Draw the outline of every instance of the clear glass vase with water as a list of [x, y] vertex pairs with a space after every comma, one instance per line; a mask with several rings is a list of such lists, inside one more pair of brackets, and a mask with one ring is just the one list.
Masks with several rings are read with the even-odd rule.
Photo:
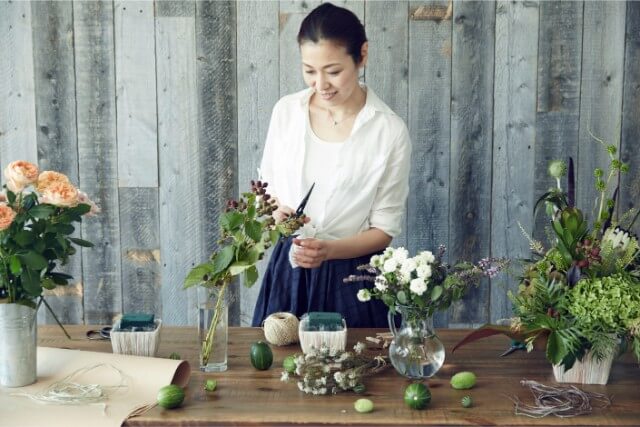
[[[390, 361], [398, 373], [410, 379], [417, 379], [430, 378], [442, 367], [445, 357], [445, 351], [442, 343], [435, 333], [433, 326], [433, 320], [431, 316], [421, 316], [414, 308], [406, 306], [396, 306], [397, 313], [389, 311], [388, 316], [389, 327], [394, 336], [389, 348]], [[396, 326], [396, 314], [400, 315], [401, 320], [399, 328]]]

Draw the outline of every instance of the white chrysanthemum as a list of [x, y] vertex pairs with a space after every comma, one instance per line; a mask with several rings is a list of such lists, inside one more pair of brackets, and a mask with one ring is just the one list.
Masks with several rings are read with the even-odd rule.
[[431, 264], [435, 262], [435, 257], [431, 251], [421, 251], [418, 256], [422, 262], [429, 264]]
[[418, 278], [411, 280], [410, 287], [410, 291], [419, 296], [420, 296], [426, 291], [427, 287], [423, 279], [419, 278]]
[[411, 274], [407, 274], [404, 272], [400, 272], [398, 276], [398, 277], [400, 284], [404, 284], [402, 285], [409, 283], [411, 280]]
[[377, 276], [375, 280], [375, 286], [379, 291], [384, 292], [388, 289], [388, 283], [385, 277], [383, 276]]
[[323, 388], [318, 389], [318, 393], [322, 395], [326, 394], [327, 393], [327, 389], [325, 387], [321, 387]]
[[326, 385], [327, 381], [327, 378], [323, 376], [318, 379], [318, 383], [322, 385]]
[[363, 350], [367, 347], [366, 346], [365, 344], [361, 342], [357, 342], [355, 346], [353, 348], [356, 354], [361, 354]]
[[404, 274], [411, 274], [417, 268], [417, 264], [414, 258], [409, 258], [402, 262], [401, 268], [401, 272]]
[[334, 378], [337, 383], [341, 383], [343, 380], [343, 376], [342, 372], [339, 371], [334, 373]]
[[287, 371], [283, 371], [280, 380], [283, 382], [287, 382], [289, 379], [289, 373]]
[[300, 391], [304, 391], [304, 385], [302, 381], [298, 381], [297, 384], [298, 387]]
[[431, 277], [432, 275], [432, 269], [430, 265], [421, 265], [417, 267], [416, 272], [418, 277], [422, 279], [426, 279]]
[[390, 247], [387, 247], [383, 253], [383, 255], [382, 255], [384, 259], [389, 259], [387, 258], [393, 257], [394, 252], [394, 248]]
[[380, 255], [373, 255], [370, 260], [369, 264], [374, 267], [380, 267], [382, 263], [382, 260]]
[[357, 294], [357, 296], [358, 300], [362, 302], [366, 302], [371, 300], [371, 295], [368, 289], [360, 289]]
[[398, 263], [396, 259], [395, 258], [391, 258], [387, 260], [383, 263], [382, 270], [384, 273], [388, 273], [395, 272], [396, 268], [398, 267]]
[[400, 264], [407, 260], [409, 254], [407, 250], [403, 247], [400, 247], [395, 250], [393, 254], [393, 258]]

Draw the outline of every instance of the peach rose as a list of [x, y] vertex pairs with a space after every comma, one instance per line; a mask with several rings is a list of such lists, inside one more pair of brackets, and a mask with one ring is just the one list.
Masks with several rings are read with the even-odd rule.
[[55, 182], [50, 185], [43, 191], [39, 200], [42, 203], [50, 204], [55, 206], [64, 207], [72, 207], [77, 206], [79, 199], [79, 193], [75, 186], [67, 182]]
[[46, 188], [55, 183], [62, 182], [66, 183], [70, 183], [68, 177], [64, 174], [53, 171], [44, 171], [39, 174], [37, 181], [36, 186], [37, 191], [42, 193]]
[[16, 214], [12, 208], [5, 204], [0, 204], [0, 231], [3, 231], [10, 227], [16, 215]]
[[19, 160], [10, 163], [4, 170], [4, 175], [7, 180], [7, 188], [15, 193], [21, 192], [26, 187], [31, 184], [36, 182], [38, 178], [38, 167], [30, 162]]
[[90, 216], [94, 216], [102, 211], [101, 210], [100, 208], [95, 202], [90, 199], [86, 193], [80, 190], [78, 190], [78, 202], [82, 204], [87, 204], [91, 207], [90, 211], [85, 215]]

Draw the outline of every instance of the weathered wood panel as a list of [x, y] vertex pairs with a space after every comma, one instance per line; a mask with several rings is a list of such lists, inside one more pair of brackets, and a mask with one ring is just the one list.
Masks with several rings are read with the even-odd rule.
[[[534, 179], [534, 195], [536, 199], [556, 185], [556, 181], [547, 174], [547, 168], [550, 161], [558, 159], [568, 162], [570, 156], [577, 162], [577, 154], [580, 112], [580, 86], [582, 49], [583, 3], [576, 1], [548, 2], [544, 1], [540, 3], [540, 12], [538, 46], [538, 88]], [[549, 220], [543, 209], [536, 215], [533, 236], [546, 244], [545, 228], [548, 228]], [[566, 191], [566, 178], [561, 184]]]
[[[182, 283], [190, 268], [205, 260], [201, 221], [201, 189], [199, 185], [198, 118], [196, 68], [195, 21], [193, 12], [191, 16], [169, 17], [157, 17], [156, 22], [156, 42], [159, 159], [160, 184], [159, 191], [161, 246], [162, 316], [165, 323], [174, 325], [195, 324], [197, 301], [195, 289], [183, 290]], [[190, 2], [191, 6], [195, 12], [195, 3]]]
[[[365, 20], [367, 36], [369, 41], [369, 57], [366, 69], [366, 81], [370, 88], [395, 112], [408, 124], [408, 77], [409, 73], [408, 54], [409, 29], [408, 16], [408, 1], [392, 2], [371, 2], [367, 3]], [[402, 233], [394, 238], [392, 245], [407, 247], [407, 216], [405, 216]]]
[[31, 2], [2, 1], [0, 5], [0, 69], [0, 96], [3, 100], [0, 104], [0, 159], [2, 167], [14, 160], [26, 160], [37, 164], [35, 105], [34, 98], [34, 72], [32, 50], [32, 43]]
[[[272, 108], [279, 98], [279, 86], [273, 83], [278, 81], [279, 63], [277, 55], [279, 43], [278, 30], [278, 17], [279, 7], [277, 2], [237, 2], [237, 52], [253, 52], [253, 55], [237, 55], [238, 123], [243, 125], [238, 126], [238, 193], [247, 191], [250, 181], [259, 177], [258, 171], [269, 124]], [[250, 325], [262, 278], [268, 258], [258, 265], [260, 279], [252, 288], [240, 287], [241, 325]]]
[[279, 94], [282, 96], [304, 89], [306, 86], [303, 80], [301, 60], [299, 48], [297, 41], [297, 35], [302, 21], [307, 14], [321, 3], [319, 0], [302, 1], [288, 0], [280, 0], [279, 25]]
[[[34, 55], [34, 73], [38, 162], [41, 170], [54, 170], [66, 174], [74, 184], [78, 185], [78, 151], [76, 127], [76, 116], [72, 6], [72, 2], [35, 2], [31, 4], [33, 48], [38, 54]], [[57, 288], [53, 291], [46, 291], [47, 300], [61, 322], [68, 324], [81, 323], [83, 319], [82, 266], [82, 257], [80, 253], [70, 258], [66, 266], [59, 267], [59, 270], [74, 277], [69, 286]], [[48, 310], [43, 309], [38, 312], [40, 322], [50, 323], [55, 321]], [[80, 229], [75, 233], [80, 237]]]
[[[529, 231], [533, 224], [534, 183], [532, 179], [534, 167], [536, 107], [537, 44], [531, 43], [530, 34], [538, 34], [539, 2], [517, 2], [501, 1], [496, 4], [494, 102], [491, 228], [491, 256], [518, 258], [527, 258], [529, 254], [529, 243], [520, 230], [520, 226]], [[511, 305], [507, 295], [507, 289], [517, 290], [517, 282], [507, 275], [491, 280], [490, 307], [490, 321], [511, 317]]]
[[[236, 59], [236, 3], [231, 1], [196, 1], [196, 44], [198, 95], [198, 130], [200, 170], [199, 182], [202, 198], [200, 217], [203, 228], [203, 247], [208, 255], [216, 248], [216, 241], [219, 235], [219, 216], [226, 201], [237, 195], [237, 118]], [[239, 290], [237, 286], [232, 286], [229, 295], [232, 302], [229, 312], [229, 323], [238, 326], [240, 319]]]
[[[403, 70], [408, 76], [408, 85], [411, 89], [408, 95], [408, 125], [412, 142], [412, 160], [410, 176], [411, 188], [408, 201], [407, 222], [407, 247], [412, 255], [422, 250], [437, 252], [439, 245], [449, 246], [449, 204], [441, 202], [449, 198], [450, 163], [451, 115], [450, 103], [451, 95], [451, 70], [452, 24], [451, 17], [443, 20], [440, 15], [436, 16], [421, 15], [422, 2], [411, 2], [409, 10], [409, 62], [407, 70]], [[448, 319], [448, 313], [438, 313], [435, 322], [438, 327], [446, 326]], [[434, 10], [446, 10], [448, 2], [442, 1], [428, 5]], [[433, 102], [437, 99], [445, 101], [441, 103]]]
[[155, 67], [154, 4], [148, 1], [115, 1], [114, 6], [116, 84], [117, 106], [118, 172], [118, 182], [120, 187], [158, 187], [156, 90]]
[[157, 317], [162, 317], [161, 285], [160, 252], [160, 234], [158, 204], [158, 188], [119, 188], [122, 274], [123, 312], [128, 313], [134, 312], [155, 313]]
[[[596, 199], [598, 195], [595, 189], [594, 168], [599, 167], [607, 171], [610, 159], [604, 147], [593, 139], [590, 133], [610, 144], [619, 147], [619, 141], [621, 122], [623, 74], [624, 64], [625, 17], [626, 6], [624, 2], [584, 2], [584, 21], [580, 121], [576, 194], [577, 205], [593, 220], [597, 212]], [[618, 182], [610, 182], [608, 195], [610, 196]]]
[[82, 237], [94, 243], [94, 248], [82, 249], [84, 301], [84, 318], [86, 323], [109, 324], [122, 309], [121, 266], [117, 171], [116, 111], [114, 61], [113, 8], [111, 2], [81, 2], [73, 4], [75, 58], [77, 102], [77, 131], [80, 186], [91, 196], [102, 209], [100, 216], [85, 219], [82, 224]]
[[[489, 2], [454, 3], [453, 17], [451, 120], [451, 157], [449, 215], [449, 229], [450, 259], [453, 263], [459, 259], [474, 260], [488, 256], [490, 249], [491, 167], [493, 116], [492, 112], [495, 14], [495, 3]], [[452, 306], [450, 324], [475, 324], [487, 321], [489, 317], [489, 285], [482, 282], [479, 287], [470, 291], [464, 302]]]
[[[621, 160], [631, 165], [630, 173], [622, 175], [620, 185], [620, 204], [618, 208], [621, 215], [632, 207], [640, 208], [640, 2], [628, 2], [626, 14], [626, 31], [623, 102], [622, 119], [621, 148]], [[637, 235], [640, 231], [640, 225], [637, 221], [633, 229]], [[627, 222], [621, 225], [626, 226]]]

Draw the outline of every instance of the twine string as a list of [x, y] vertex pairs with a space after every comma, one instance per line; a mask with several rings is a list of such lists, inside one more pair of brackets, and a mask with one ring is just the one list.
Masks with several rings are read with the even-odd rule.
[[263, 328], [266, 340], [271, 344], [278, 346], [286, 345], [298, 342], [298, 331], [299, 323], [298, 319], [294, 314], [286, 312], [278, 312], [270, 315], [263, 321]]

